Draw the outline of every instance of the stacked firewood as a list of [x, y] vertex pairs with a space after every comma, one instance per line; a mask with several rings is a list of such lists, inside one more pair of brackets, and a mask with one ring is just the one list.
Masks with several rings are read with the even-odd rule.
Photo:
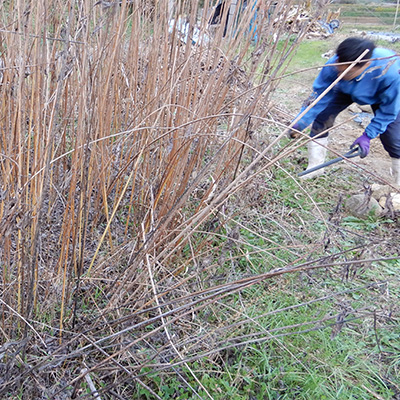
[[287, 25], [287, 30], [293, 33], [298, 33], [303, 30], [306, 25], [308, 32], [307, 37], [327, 37], [333, 34], [335, 29], [339, 27], [339, 22], [338, 18], [340, 14], [340, 9], [335, 12], [329, 11], [325, 17], [319, 17], [313, 14], [312, 10], [309, 8], [304, 8], [298, 5], [296, 5], [291, 7], [291, 9], [285, 16], [281, 15], [276, 16], [273, 21], [274, 25], [283, 23]]

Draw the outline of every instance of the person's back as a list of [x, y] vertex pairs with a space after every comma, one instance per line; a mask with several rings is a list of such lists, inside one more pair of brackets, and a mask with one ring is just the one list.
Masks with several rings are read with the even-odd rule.
[[[350, 147], [360, 146], [361, 157], [365, 157], [369, 154], [370, 140], [379, 136], [384, 147], [391, 157], [396, 183], [400, 185], [400, 61], [398, 56], [391, 50], [375, 47], [374, 43], [369, 40], [361, 38], [348, 38], [339, 45], [335, 54], [324, 66], [313, 84], [313, 94], [303, 107], [292, 127], [300, 132], [312, 123], [310, 136], [315, 139], [309, 144], [309, 162], [308, 169], [324, 162], [326, 155], [326, 149], [328, 136], [337, 115], [351, 104], [355, 102], [361, 105], [370, 104], [374, 112], [374, 116], [362, 135]], [[340, 74], [344, 74], [339, 82], [314, 106], [306, 113], [302, 115], [307, 106], [333, 84]], [[356, 64], [350, 68], [348, 67], [357, 60]], [[309, 177], [316, 176], [318, 172]]]

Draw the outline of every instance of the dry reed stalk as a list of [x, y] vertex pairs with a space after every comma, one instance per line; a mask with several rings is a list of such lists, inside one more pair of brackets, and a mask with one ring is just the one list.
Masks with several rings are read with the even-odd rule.
[[[325, 328], [323, 325], [324, 322], [332, 320], [337, 316], [330, 316], [326, 318], [299, 324], [281, 327], [268, 331], [266, 336], [258, 339], [259, 332], [247, 336], [251, 340], [240, 343], [234, 343], [235, 339], [228, 345], [223, 344], [225, 349], [232, 348], [250, 343], [262, 342], [297, 333], [303, 334], [310, 331], [322, 329], [335, 325], [337, 323], [328, 324]], [[191, 305], [187, 304], [165, 313], [148, 321], [133, 325], [108, 337], [104, 337], [94, 342], [90, 339], [88, 345], [74, 353], [68, 355], [60, 358], [63, 360], [76, 357], [79, 352], [86, 352], [92, 347], [99, 347], [102, 343], [107, 342], [110, 338], [114, 338], [136, 329], [138, 325], [145, 325], [153, 322], [157, 319], [178, 313], [182, 314], [169, 320], [167, 324], [171, 326], [186, 315], [192, 312], [190, 309]], [[194, 312], [205, 307], [210, 304], [214, 303], [237, 290], [243, 285], [252, 285], [252, 277], [247, 280], [242, 280], [242, 282], [233, 283], [228, 287], [220, 287], [221, 291], [214, 289], [209, 291], [210, 295], [193, 302], [194, 308]], [[127, 344], [117, 352], [109, 356], [87, 372], [95, 372], [101, 365], [123, 353], [142, 340], [150, 337], [163, 328], [162, 324], [152, 332], [149, 332]], [[223, 348], [219, 348], [200, 354], [198, 349], [189, 361], [199, 360], [207, 355], [215, 354]], [[297, 332], [287, 332], [271, 336], [270, 332], [277, 332], [305, 326], [311, 324], [315, 325], [311, 328]], [[132, 366], [130, 375], [139, 378], [145, 375], [136, 373], [148, 363], [145, 363], [138, 366]], [[263, 277], [253, 277], [256, 279], [263, 279], [267, 276], [272, 276], [276, 274], [284, 274], [289, 271], [276, 271]], [[304, 265], [302, 268], [312, 269], [325, 267], [327, 265]], [[161, 370], [169, 367], [164, 364], [157, 365]], [[71, 383], [81, 379], [84, 375], [78, 375]], [[360, 318], [364, 314], [364, 310], [359, 310], [362, 314], [355, 318]], [[172, 365], [181, 365], [180, 360]], [[103, 345], [103, 349], [110, 348]], [[38, 365], [41, 370], [44, 366]], [[160, 357], [160, 352], [155, 355]], [[300, 307], [306, 305], [301, 303]], [[199, 337], [199, 342], [203, 341]], [[183, 364], [187, 360], [182, 360]], [[161, 347], [160, 351], [165, 350]], [[277, 310], [278, 313], [283, 310]], [[187, 350], [184, 345], [185, 351]]]
[[[169, 331], [174, 328], [184, 344], [186, 337], [176, 326], [181, 320], [250, 285], [257, 284], [261, 279], [218, 287], [213, 280], [212, 289], [204, 289], [204, 297], [180, 308], [169, 302], [199, 296], [193, 288], [204, 285], [202, 273], [210, 280], [219, 261], [203, 262], [218, 252], [233, 265], [245, 252], [232, 253], [220, 237], [242, 246], [242, 239], [231, 238], [223, 231], [247, 210], [226, 211], [230, 200], [254, 180], [261, 171], [270, 169], [295, 146], [271, 158], [267, 156], [279, 138], [260, 150], [250, 144], [253, 132], [271, 120], [269, 98], [292, 53], [306, 32], [306, 26], [293, 43], [286, 26], [270, 23], [279, 15], [285, 17], [294, 1], [278, 2], [272, 12], [273, 1], [262, 1], [256, 15], [251, 6], [235, 17], [234, 34], [224, 35], [223, 24], [212, 32], [207, 28], [212, 5], [207, 3], [201, 15], [196, 0], [176, 1], [172, 11], [167, 1], [124, 0], [108, 6], [103, 2], [42, 0], [35, 2], [16, 1], [7, 3], [0, 15], [2, 26], [0, 48], [5, 65], [0, 94], [0, 214], [2, 279], [1, 286], [3, 307], [2, 336], [17, 339], [22, 334], [33, 341], [31, 326], [50, 326], [48, 333], [44, 328], [41, 339], [59, 337], [60, 344], [34, 366], [49, 367], [68, 342], [73, 357], [82, 357], [85, 351], [93, 351], [79, 331], [87, 330], [88, 338], [102, 350], [95, 354], [85, 374], [112, 365], [116, 372], [137, 374], [144, 362], [139, 360], [134, 369], [116, 359], [126, 357], [130, 363], [135, 357], [123, 353], [156, 338], [161, 329], [169, 336], [168, 351], [177, 345]], [[283, 261], [275, 253], [284, 246], [298, 262], [308, 255], [297, 247], [268, 241], [272, 246], [266, 251], [256, 246], [251, 250], [277, 262]], [[189, 22], [190, 30], [198, 26], [203, 37], [195, 44], [181, 39], [179, 16]], [[146, 318], [146, 322], [133, 325], [139, 330], [136, 339], [116, 320], [120, 318]], [[258, 25], [256, 43], [248, 27], [255, 17]], [[184, 361], [188, 356], [183, 345], [174, 352]], [[157, 325], [153, 332], [139, 331], [152, 322]], [[83, 376], [70, 374], [69, 381], [76, 382]], [[190, 320], [188, 331], [195, 333], [194, 322]], [[244, 166], [250, 152], [255, 158]], [[175, 24], [170, 26], [169, 14], [174, 17]], [[155, 310], [161, 310], [157, 317], [150, 317]]]

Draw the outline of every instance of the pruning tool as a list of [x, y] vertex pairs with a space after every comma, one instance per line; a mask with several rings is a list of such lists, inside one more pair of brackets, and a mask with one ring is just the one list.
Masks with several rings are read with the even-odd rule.
[[361, 155], [361, 150], [358, 145], [352, 149], [348, 152], [342, 156], [336, 158], [324, 163], [311, 168], [299, 173], [298, 174], [299, 177], [303, 176], [309, 173], [313, 172], [317, 170], [333, 164], [341, 161], [345, 159], [353, 158]]

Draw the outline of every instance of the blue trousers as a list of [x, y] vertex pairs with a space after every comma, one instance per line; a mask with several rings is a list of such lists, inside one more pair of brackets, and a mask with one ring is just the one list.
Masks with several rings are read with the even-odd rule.
[[[352, 104], [353, 102], [350, 96], [339, 91], [335, 91], [335, 95], [333, 99], [323, 111], [317, 115], [312, 125], [310, 136], [313, 137], [323, 131], [332, 127], [338, 114]], [[385, 150], [389, 153], [390, 157], [400, 159], [400, 113], [396, 119], [388, 125], [386, 131], [379, 136], [380, 139]], [[379, 104], [370, 105], [375, 113], [379, 107]], [[327, 137], [328, 133], [319, 136], [322, 137]]]

